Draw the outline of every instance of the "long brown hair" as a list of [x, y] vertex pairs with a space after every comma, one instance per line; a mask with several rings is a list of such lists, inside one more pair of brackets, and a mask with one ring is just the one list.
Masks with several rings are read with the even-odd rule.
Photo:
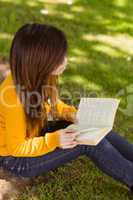
[[[66, 55], [68, 46], [66, 37], [63, 31], [51, 25], [34, 23], [32, 24], [26, 24], [21, 27], [16, 33], [12, 42], [10, 53], [10, 67], [12, 75], [16, 90], [19, 95], [20, 99], [23, 104], [27, 122], [27, 129], [30, 130], [26, 133], [28, 138], [30, 137], [30, 133], [37, 125], [41, 128], [47, 124], [47, 116], [45, 104], [44, 102], [47, 102], [48, 97], [51, 99], [52, 111], [54, 119], [56, 116], [56, 105], [58, 97], [58, 89], [57, 85], [58, 81], [58, 76], [50, 74], [55, 69], [61, 64], [62, 64]], [[18, 85], [24, 88], [23, 93], [25, 100], [26, 101], [22, 102], [21, 92], [18, 93]], [[28, 92], [34, 92], [34, 91], [42, 97], [39, 103], [38, 102], [37, 96], [33, 95], [27, 96]]]

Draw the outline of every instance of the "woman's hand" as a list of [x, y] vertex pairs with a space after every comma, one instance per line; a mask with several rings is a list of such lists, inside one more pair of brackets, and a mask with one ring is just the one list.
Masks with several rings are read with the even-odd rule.
[[60, 146], [60, 147], [64, 149], [68, 148], [72, 148], [79, 144], [78, 141], [74, 140], [76, 137], [76, 136], [80, 134], [80, 133], [75, 130], [71, 129], [60, 129], [59, 132]]

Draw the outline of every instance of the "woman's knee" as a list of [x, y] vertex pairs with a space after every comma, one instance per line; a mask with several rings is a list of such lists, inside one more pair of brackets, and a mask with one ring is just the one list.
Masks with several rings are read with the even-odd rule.
[[100, 151], [98, 152], [102, 151], [106, 150], [106, 152], [108, 148], [109, 150], [111, 146], [109, 142], [106, 138], [104, 138], [96, 145], [84, 145], [86, 144], [80, 145], [80, 150], [81, 154], [89, 155], [90, 156], [94, 154], [98, 151]]
[[117, 133], [113, 130], [112, 130], [104, 137], [107, 139], [111, 139], [115, 138], [115, 136], [119, 133]]
[[106, 152], [112, 148], [112, 146], [108, 140], [104, 137], [95, 147], [94, 145], [94, 149], [93, 152], [97, 151]]

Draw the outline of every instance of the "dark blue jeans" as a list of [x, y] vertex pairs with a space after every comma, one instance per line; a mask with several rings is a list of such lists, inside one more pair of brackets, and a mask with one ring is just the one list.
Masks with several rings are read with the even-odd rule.
[[[29, 177], [34, 177], [40, 175], [45, 172], [47, 172], [67, 163], [77, 158], [82, 155], [84, 155], [95, 163], [95, 165], [105, 173], [113, 178], [118, 181], [128, 186], [133, 185], [133, 144], [130, 144], [125, 138], [121, 136], [117, 133], [111, 130], [105, 137], [105, 138], [101, 140], [99, 144], [95, 146], [87, 145], [78, 145], [75, 147], [67, 149], [57, 148], [53, 151], [41, 156], [33, 157], [15, 157], [13, 156], [1, 157], [1, 166], [6, 170], [7, 170], [16, 176]], [[48, 131], [51, 132], [58, 129], [67, 127], [71, 123], [66, 121], [61, 121], [52, 125], [48, 126]]]

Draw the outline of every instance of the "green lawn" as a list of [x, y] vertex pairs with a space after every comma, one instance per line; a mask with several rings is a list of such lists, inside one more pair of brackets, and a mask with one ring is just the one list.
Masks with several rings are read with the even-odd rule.
[[[61, 90], [60, 94], [64, 101], [67, 99], [77, 107], [80, 95], [104, 97], [119, 97], [121, 101], [119, 109], [117, 113], [114, 128], [113, 129], [133, 143], [133, 102], [133, 41], [132, 37], [133, 33], [133, 0], [101, 0], [75, 0], [71, 6], [60, 0], [60, 2], [55, 0], [13, 0], [0, 0], [0, 60], [8, 61], [9, 49], [14, 32], [22, 25], [29, 22], [50, 23], [64, 30], [68, 38], [69, 45], [68, 60], [68, 67], [60, 80]], [[124, 200], [133, 199], [124, 185], [114, 180], [102, 172], [85, 156], [82, 156], [77, 159], [57, 169], [46, 174], [34, 181], [33, 186], [27, 188], [17, 200], [71, 200], [75, 199], [82, 200], [117, 200], [119, 199]], [[48, 10], [48, 14], [44, 14], [44, 9]]]

